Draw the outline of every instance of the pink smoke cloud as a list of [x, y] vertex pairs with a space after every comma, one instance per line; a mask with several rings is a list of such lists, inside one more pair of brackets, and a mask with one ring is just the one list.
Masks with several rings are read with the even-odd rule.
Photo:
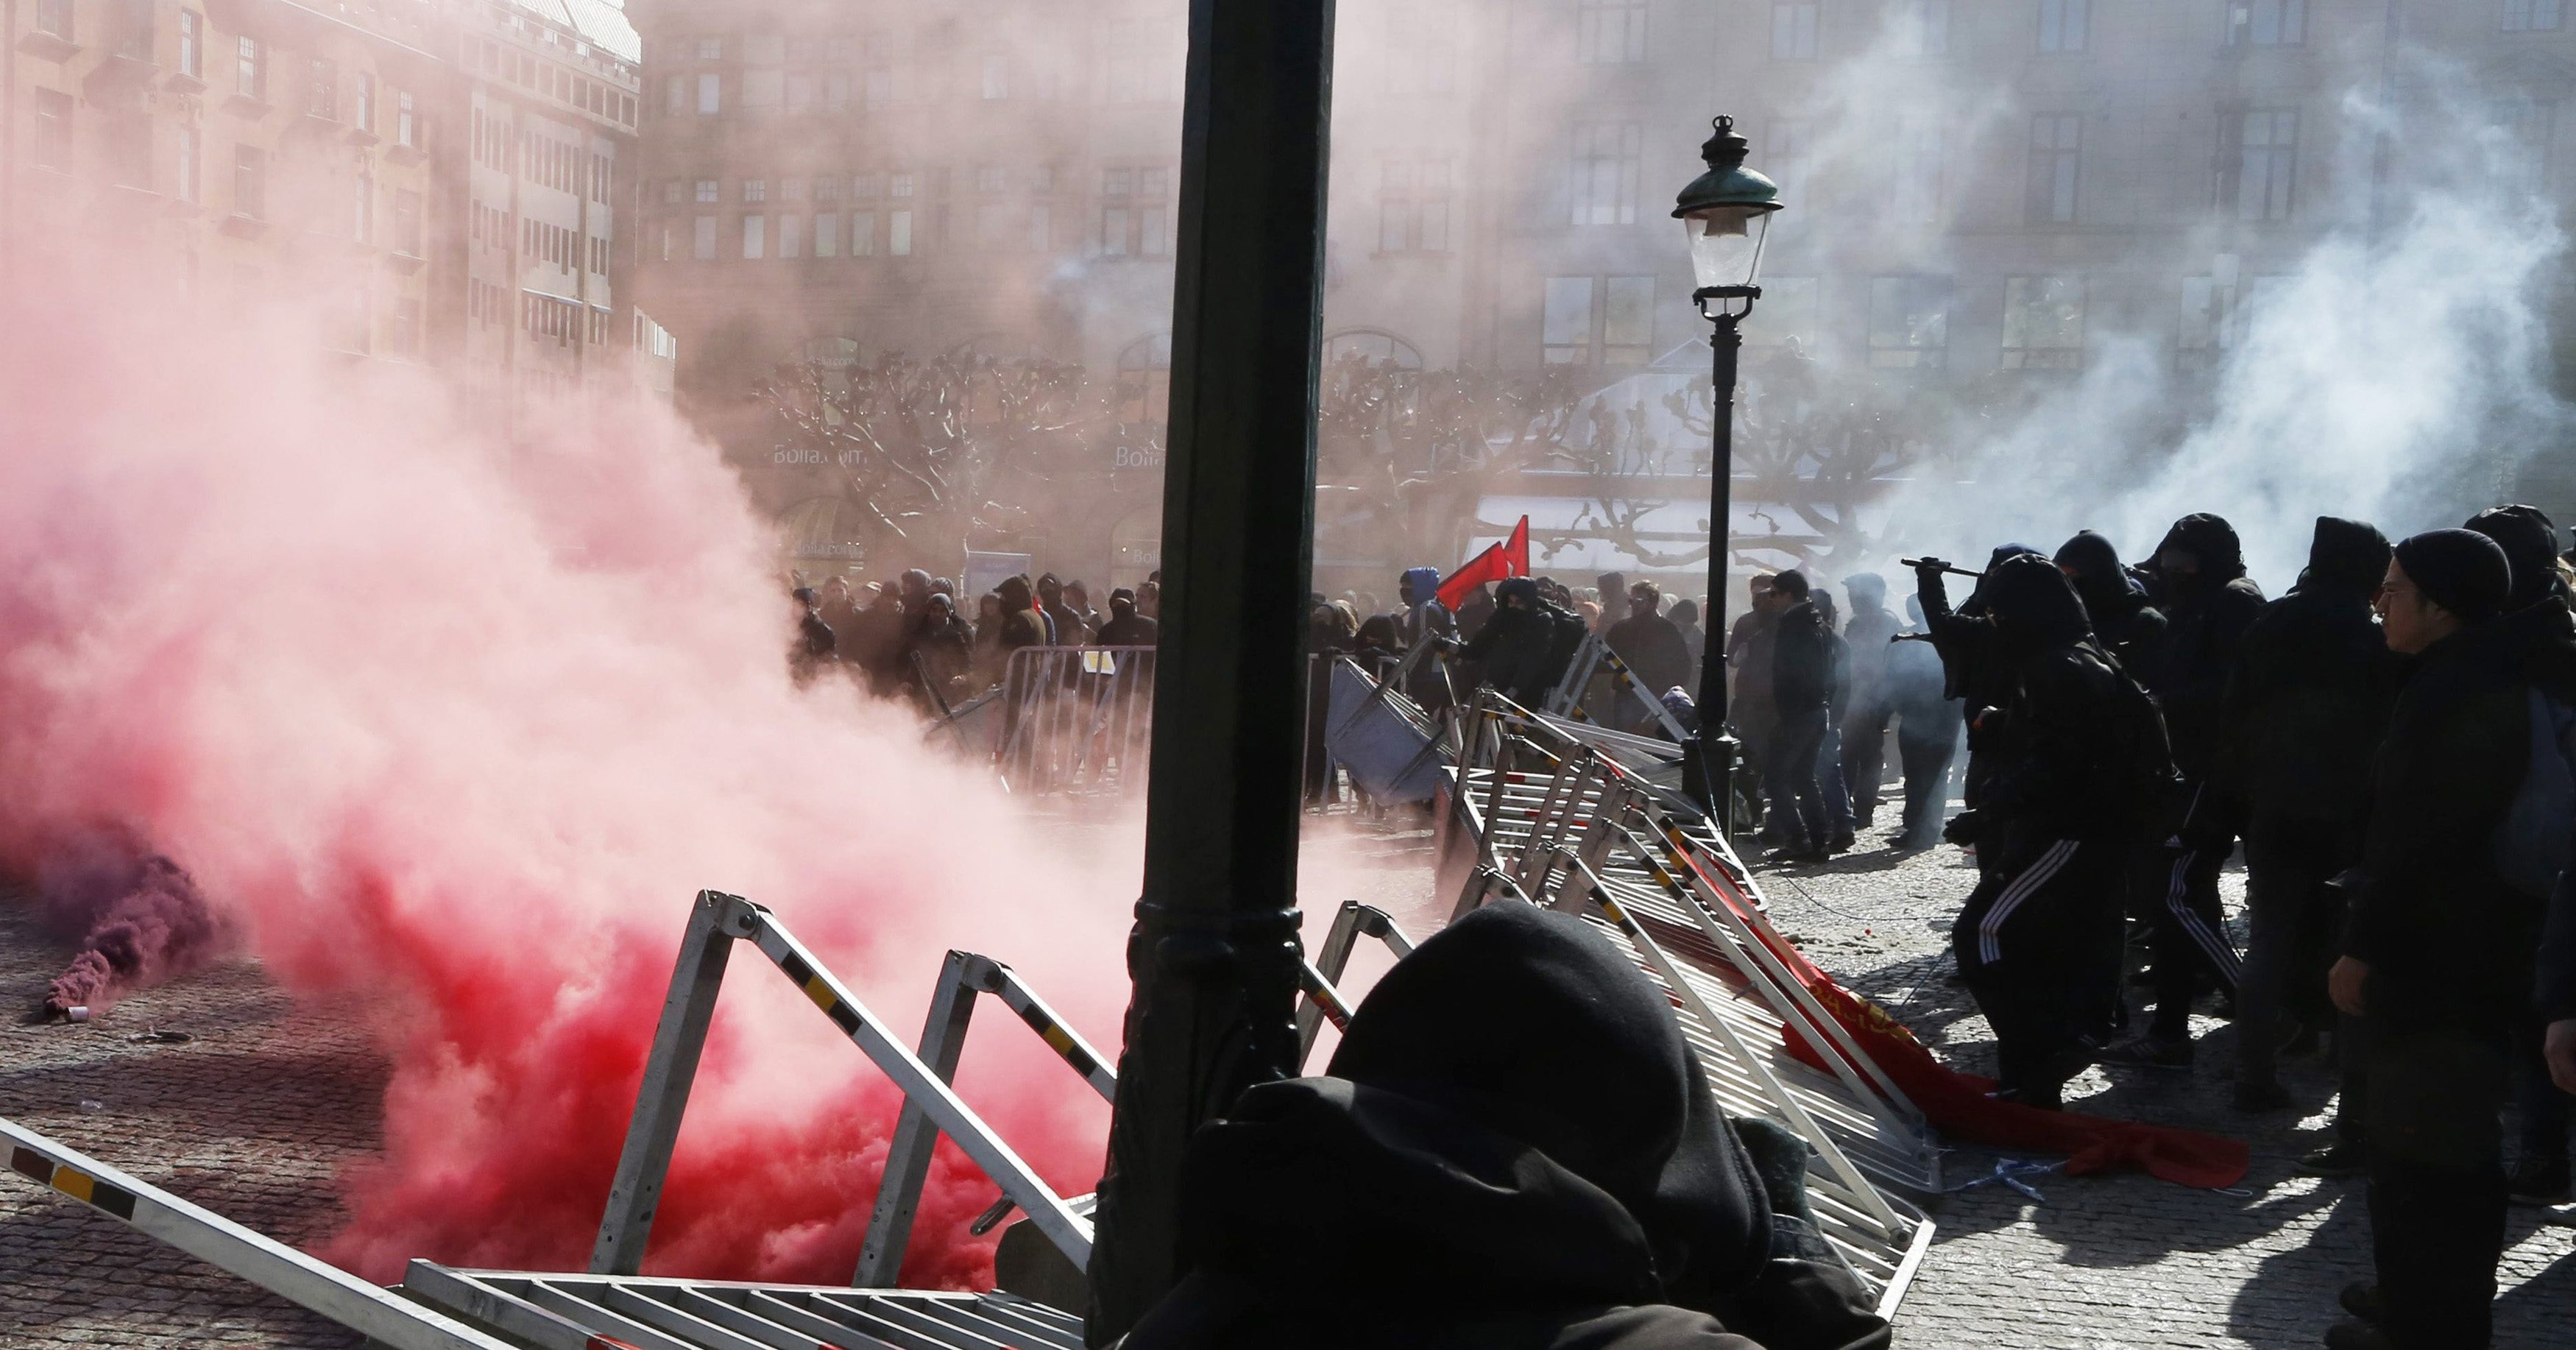
[[[351, 1221], [324, 1253], [373, 1278], [393, 1278], [406, 1258], [577, 1270], [585, 1260], [688, 903], [699, 888], [727, 889], [773, 907], [899, 1031], [916, 1028], [943, 949], [967, 946], [1013, 963], [1093, 1038], [1112, 1045], [1125, 990], [1119, 948], [1135, 886], [1135, 833], [1042, 829], [973, 769], [925, 751], [910, 716], [829, 681], [792, 688], [772, 541], [712, 448], [642, 396], [530, 406], [513, 441], [479, 426], [435, 371], [326, 354], [318, 326], [284, 310], [206, 310], [204, 326], [135, 320], [172, 311], [169, 295], [85, 282], [21, 285], [0, 304], [0, 739], [0, 863], [27, 873], [77, 832], [115, 821], [192, 874], [222, 921], [293, 991], [364, 995], [392, 1065], [382, 1157], [345, 1178]], [[683, 1135], [648, 1268], [710, 1276], [847, 1279], [896, 1100], [862, 1058], [748, 949], [738, 955]], [[962, 1088], [1061, 1189], [1086, 1190], [1098, 1174], [1106, 1108], [1018, 1028], [987, 1019]], [[963, 1228], [998, 1192], [952, 1154], [926, 1196], [908, 1277], [953, 1286], [988, 1278], [990, 1243]], [[118, 269], [64, 264], [26, 274], [99, 279]]]

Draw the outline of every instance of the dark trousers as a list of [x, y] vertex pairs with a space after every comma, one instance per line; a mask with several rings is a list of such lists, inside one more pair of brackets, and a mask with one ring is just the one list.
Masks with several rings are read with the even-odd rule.
[[1880, 803], [1885, 773], [1885, 741], [1893, 710], [1884, 703], [1874, 700], [1845, 712], [1841, 726], [1842, 740], [1840, 766], [1858, 824], [1872, 823]]
[[2521, 1127], [2516, 1159], [2557, 1161], [2567, 1159], [2571, 1098], [2557, 1088], [2548, 1071], [2543, 1052], [2547, 1021], [2535, 1015], [2518, 1021], [2513, 1049], [2515, 1093]]
[[2341, 924], [2342, 898], [2327, 883], [2358, 859], [2357, 834], [2343, 822], [2283, 818], [2257, 820], [2246, 838], [2250, 935], [2239, 988], [2238, 1082], [2274, 1082], [2283, 1016], [2320, 1028], [2330, 1024], [2331, 1006], [2325, 999], [2325, 975], [2333, 960]]
[[2218, 886], [2219, 875], [2233, 847], [2233, 831], [2223, 836], [2210, 835], [2207, 842], [2167, 855], [2163, 901], [2153, 912], [2152, 943], [2157, 1004], [2152, 1025], [2156, 1035], [2169, 1038], [2188, 1037], [2191, 1005], [2204, 979], [2214, 978], [2224, 991], [2235, 993], [2242, 963], [2226, 932]]
[[2377, 1278], [2389, 1313], [2384, 1328], [2400, 1346], [2448, 1349], [2489, 1345], [2497, 1265], [2503, 1246], [2508, 1201], [2499, 1115], [2510, 1079], [2509, 1036], [2503, 1031], [2376, 1027], [2369, 1038], [2369, 1204]]
[[2084, 969], [2093, 964], [2085, 948], [2104, 932], [2098, 909], [2117, 911], [2118, 850], [2068, 839], [2013, 845], [1973, 890], [1952, 930], [1954, 953], [1970, 990], [1997, 1037], [1998, 1077], [2005, 1088], [2054, 1088], [2066, 1079], [2072, 1052], [2091, 1017]]
[[1911, 843], [1929, 845], [1939, 838], [1950, 793], [1950, 782], [1959, 739], [1959, 724], [1956, 715], [1937, 705], [1928, 715], [1902, 714], [1898, 729], [1898, 745], [1904, 781], [1904, 838]]
[[1773, 809], [1782, 813], [1781, 828], [1791, 846], [1821, 844], [1829, 838], [1830, 827], [1819, 777], [1820, 758], [1828, 727], [1825, 708], [1782, 713], [1765, 776], [1771, 783]]

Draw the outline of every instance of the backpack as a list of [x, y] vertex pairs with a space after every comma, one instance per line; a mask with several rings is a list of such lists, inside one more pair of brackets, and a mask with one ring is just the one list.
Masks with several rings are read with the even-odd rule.
[[2499, 877], [2516, 891], [2532, 898], [2549, 897], [2576, 850], [2576, 708], [2551, 698], [2535, 687], [2527, 687], [2529, 756], [2525, 775], [2490, 845]]
[[2116, 658], [2103, 651], [2103, 660], [2114, 680], [2109, 721], [2110, 747], [2106, 760], [2108, 784], [2130, 803], [2159, 808], [2169, 805], [2177, 795], [2182, 779], [2173, 757], [2170, 737], [2159, 706], [2140, 681], [2125, 669]]

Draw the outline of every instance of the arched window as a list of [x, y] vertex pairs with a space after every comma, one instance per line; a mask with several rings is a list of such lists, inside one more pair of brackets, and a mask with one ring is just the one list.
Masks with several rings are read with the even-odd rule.
[[1323, 361], [1328, 366], [1343, 358], [1363, 358], [1375, 364], [1390, 364], [1401, 369], [1421, 369], [1424, 364], [1419, 350], [1406, 340], [1383, 330], [1357, 328], [1326, 336], [1322, 350]]
[[792, 558], [814, 560], [857, 560], [863, 548], [854, 537], [860, 514], [851, 504], [839, 497], [814, 497], [795, 502], [780, 515], [780, 535], [783, 548]]

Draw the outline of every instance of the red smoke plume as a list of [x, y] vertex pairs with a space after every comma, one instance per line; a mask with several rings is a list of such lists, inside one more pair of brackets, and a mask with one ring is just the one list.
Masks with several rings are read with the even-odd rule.
[[[223, 327], [194, 333], [168, 294], [20, 289], [0, 298], [0, 865], [26, 875], [97, 821], [116, 821], [192, 874], [220, 918], [292, 990], [365, 994], [392, 1065], [383, 1158], [345, 1178], [351, 1221], [325, 1254], [379, 1280], [416, 1255], [462, 1264], [577, 1269], [585, 1262], [687, 906], [699, 888], [727, 889], [772, 906], [894, 1027], [916, 1028], [943, 949], [966, 946], [1012, 962], [1094, 1039], [1112, 1042], [1124, 991], [1119, 942], [1135, 887], [1132, 830], [1091, 858], [1084, 834], [1039, 832], [978, 773], [926, 753], [911, 719], [828, 681], [800, 692], [786, 678], [787, 609], [767, 533], [712, 450], [644, 397], [523, 408], [508, 442], [464, 415], [456, 389], [421, 368], [334, 356], [301, 316], [209, 307]], [[754, 952], [738, 954], [685, 1127], [647, 1268], [711, 1276], [846, 1280], [893, 1116], [893, 1090]], [[1017, 1026], [984, 1018], [960, 1087], [1060, 1189], [1086, 1190], [1098, 1174], [1105, 1108]], [[908, 1278], [957, 1286], [987, 1279], [990, 1245], [963, 1232], [998, 1191], [951, 1154], [925, 1197]], [[182, 943], [136, 942], [138, 976], [208, 949], [196, 930]], [[23, 274], [99, 278], [120, 269], [71, 264]], [[174, 871], [122, 897], [172, 894]]]
[[37, 896], [46, 928], [81, 944], [69, 966], [51, 985], [41, 1011], [55, 1015], [81, 1005], [100, 1011], [124, 992], [197, 970], [217, 955], [218, 930], [213, 913], [187, 873], [168, 859], [152, 853], [122, 829], [103, 828], [66, 835], [37, 868]]

